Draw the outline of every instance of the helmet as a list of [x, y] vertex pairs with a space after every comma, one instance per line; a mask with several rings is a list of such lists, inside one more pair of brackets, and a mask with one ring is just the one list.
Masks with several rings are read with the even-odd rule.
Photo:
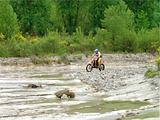
[[95, 49], [94, 52], [97, 53], [98, 53], [98, 49]]

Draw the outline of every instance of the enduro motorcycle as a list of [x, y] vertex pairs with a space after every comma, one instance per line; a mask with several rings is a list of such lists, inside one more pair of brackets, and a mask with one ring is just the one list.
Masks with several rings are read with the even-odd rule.
[[96, 68], [100, 70], [101, 71], [105, 69], [104, 61], [101, 59], [99, 64], [97, 61], [98, 57], [94, 56], [96, 57], [91, 58], [93, 59], [89, 61], [86, 67], [86, 71], [89, 72], [90, 72], [94, 69], [92, 68]]

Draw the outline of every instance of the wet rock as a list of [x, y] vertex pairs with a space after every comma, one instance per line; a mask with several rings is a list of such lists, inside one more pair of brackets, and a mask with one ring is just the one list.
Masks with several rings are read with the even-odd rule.
[[147, 101], [151, 99], [149, 99], [144, 99], [144, 101]]
[[67, 92], [64, 94], [67, 95], [68, 98], [75, 98], [75, 93], [71, 91]]
[[74, 98], [75, 97], [75, 93], [67, 89], [63, 89], [65, 90], [61, 90], [55, 93], [56, 97], [61, 99], [63, 96], [64, 95], [65, 95], [69, 98]]
[[122, 120], [122, 118], [118, 118], [115, 120]]
[[140, 82], [138, 83], [141, 84], [142, 84], [146, 81], [142, 81]]
[[42, 88], [42, 85], [30, 84], [28, 84], [27, 88]]
[[125, 83], [120, 83], [120, 86], [127, 86], [127, 84]]
[[126, 117], [131, 116], [135, 116], [137, 114], [133, 112], [128, 112], [126, 115]]
[[63, 90], [58, 91], [55, 93], [56, 97], [61, 99], [64, 94], [70, 91], [67, 89], [65, 89]]

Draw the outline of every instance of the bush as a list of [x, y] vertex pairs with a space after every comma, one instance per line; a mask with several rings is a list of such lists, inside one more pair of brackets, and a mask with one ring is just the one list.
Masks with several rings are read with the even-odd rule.
[[16, 41], [11, 45], [12, 47], [11, 46], [12, 49], [11, 54], [13, 55], [11, 56], [20, 57], [27, 57], [32, 55], [31, 47], [31, 43], [27, 41], [18, 42]]
[[153, 69], [148, 69], [145, 74], [146, 77], [148, 78], [152, 78], [156, 76], [159, 76], [160, 78], [160, 72], [159, 71], [151, 70]]
[[8, 45], [4, 42], [0, 42], [0, 57], [9, 57], [10, 55], [10, 51]]
[[136, 40], [135, 42], [136, 38], [136, 33], [134, 33], [134, 31], [125, 30], [125, 32], [124, 32], [117, 36], [117, 37], [114, 42], [114, 50], [118, 51], [122, 52], [120, 51], [125, 52], [134, 52], [136, 48]]
[[95, 44], [96, 44], [94, 40], [92, 35], [86, 36], [85, 37], [81, 30], [81, 28], [77, 28], [75, 33], [71, 36], [71, 40], [69, 42], [69, 52], [72, 53], [78, 53], [83, 52], [83, 53], [87, 51], [92, 50], [95, 48]]
[[158, 71], [160, 71], [160, 58], [159, 56], [156, 60]]
[[145, 30], [143, 29], [139, 31], [137, 35], [137, 39], [138, 49], [139, 49], [138, 51], [142, 52], [146, 52], [155, 53], [160, 45], [160, 40], [159, 36], [160, 30], [159, 28], [155, 28], [151, 30]]
[[5, 40], [5, 36], [2, 34], [4, 33], [0, 33], [0, 42], [1, 42]]
[[45, 54], [54, 54], [52, 53], [56, 54], [54, 53], [59, 54], [63, 54], [67, 51], [65, 51], [65, 47], [67, 43], [68, 42], [64, 42], [67, 40], [63, 40], [63, 35], [62, 38], [58, 32], [52, 32], [50, 33], [46, 36], [39, 39], [38, 41], [38, 45], [41, 49], [41, 51]]
[[94, 43], [97, 47], [102, 49], [105, 52], [109, 52], [107, 51], [112, 52], [112, 51], [119, 52], [135, 52], [137, 47], [136, 40], [136, 33], [134, 31], [130, 31], [126, 29], [126, 30], [118, 34], [114, 37], [114, 39], [113, 41], [112, 35], [113, 34], [105, 29], [98, 29], [96, 34]]
[[64, 39], [56, 32], [51, 32], [46, 36], [38, 38], [34, 38], [32, 37], [26, 38], [21, 34], [19, 33], [14, 36], [10, 41], [6, 41], [0, 42], [0, 47], [1, 51], [0, 52], [0, 56], [9, 57], [13, 56], [22, 57], [30, 56], [35, 55], [40, 56], [45, 55], [56, 54], [61, 55], [65, 54], [67, 49], [66, 48], [67, 44], [66, 40], [62, 40]]
[[[156, 60], [157, 68], [159, 72], [160, 70], [160, 56], [158, 56]], [[160, 46], [157, 50], [159, 55], [160, 55]]]
[[21, 42], [22, 41], [26, 41], [26, 38], [21, 34], [23, 33], [18, 32], [20, 33], [15, 34], [13, 38], [14, 39], [17, 41]]
[[19, 42], [14, 40], [10, 40], [9, 42], [5, 41], [6, 42], [0, 42], [0, 50], [1, 48], [0, 55], [2, 57], [21, 57], [30, 56], [32, 53], [31, 48], [30, 50], [31, 44], [27, 41], [23, 42]]
[[97, 45], [99, 49], [100, 48], [105, 52], [109, 52], [113, 51], [114, 47], [114, 44], [112, 40], [112, 36], [110, 32], [107, 31], [109, 30], [103, 29], [97, 29], [97, 33], [95, 37], [95, 41], [93, 41], [96, 47]]

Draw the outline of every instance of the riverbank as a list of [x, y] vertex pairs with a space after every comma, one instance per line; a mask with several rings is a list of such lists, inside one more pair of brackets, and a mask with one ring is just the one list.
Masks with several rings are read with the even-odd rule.
[[[76, 54], [78, 55], [74, 55], [52, 56], [43, 56], [37, 57], [39, 56], [23, 57], [10, 57], [6, 58], [0, 57], [0, 65], [20, 65], [24, 66], [33, 65], [37, 65], [54, 64], [69, 64], [73, 62], [74, 63], [81, 63], [86, 64], [90, 57], [89, 55], [81, 54]], [[104, 54], [103, 57], [106, 63], [119, 62], [130, 62], [130, 61], [147, 63], [149, 62], [153, 62], [153, 59], [156, 57], [150, 54], [144, 53], [140, 53], [138, 54]]]

